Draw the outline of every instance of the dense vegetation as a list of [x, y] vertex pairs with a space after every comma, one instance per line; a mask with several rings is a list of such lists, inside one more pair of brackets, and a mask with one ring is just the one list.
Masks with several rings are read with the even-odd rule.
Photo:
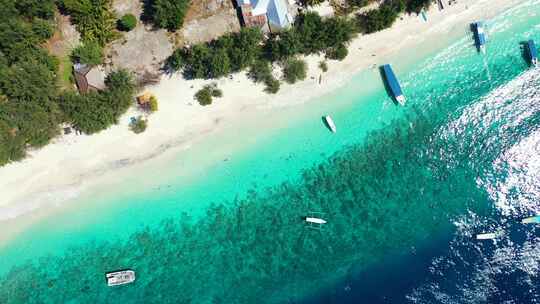
[[96, 42], [103, 46], [112, 41], [119, 35], [115, 32], [116, 24], [116, 18], [112, 10], [112, 0], [58, 0], [58, 5], [63, 11], [71, 16], [71, 21], [75, 24], [78, 31], [79, 31], [84, 42]]
[[71, 59], [75, 62], [92, 65], [97, 65], [101, 64], [104, 58], [103, 48], [100, 44], [94, 41], [88, 41], [78, 46], [72, 50]]
[[47, 39], [52, 36], [53, 28], [54, 5], [53, 0], [26, 0], [22, 1], [0, 0], [0, 165], [22, 158], [27, 147], [39, 147], [44, 145], [54, 136], [58, 133], [58, 124], [61, 119], [61, 114], [56, 102], [57, 90], [55, 82], [58, 61], [49, 55], [40, 45]]
[[287, 83], [292, 84], [300, 80], [304, 80], [307, 75], [307, 66], [305, 61], [294, 58], [290, 58], [284, 63], [283, 70], [283, 75], [284, 79]]
[[[86, 133], [96, 132], [116, 122], [119, 115], [123, 113], [131, 103], [134, 88], [131, 77], [125, 70], [111, 74], [107, 79], [108, 88], [105, 92], [80, 95], [73, 92], [60, 92], [56, 84], [58, 65], [58, 59], [49, 55], [41, 45], [54, 34], [54, 0], [0, 0], [0, 165], [23, 158], [28, 148], [44, 146], [59, 132], [59, 124], [70, 121], [77, 128]], [[96, 31], [87, 31], [85, 43], [73, 52], [73, 56], [84, 62], [92, 63], [98, 60], [101, 53], [100, 39], [106, 36], [92, 36]], [[61, 3], [63, 7], [78, 8], [74, 11], [83, 11], [87, 4], [106, 3], [93, 0], [77, 1], [78, 5], [72, 0], [66, 0]], [[87, 18], [80, 18], [77, 20], [87, 20]], [[100, 10], [92, 6], [92, 10]]]
[[400, 14], [406, 11], [410, 13], [419, 13], [422, 9], [427, 8], [432, 4], [433, 0], [387, 0], [377, 9], [373, 9], [357, 16], [359, 31], [366, 33], [372, 33], [389, 27], [393, 24]]
[[132, 103], [135, 88], [133, 79], [131, 74], [124, 70], [119, 70], [108, 75], [105, 82], [108, 88], [101, 92], [91, 92], [81, 95], [74, 92], [68, 92], [64, 93], [60, 96], [59, 103], [61, 110], [66, 114], [66, 120], [79, 130], [87, 134], [96, 133], [116, 123], [120, 115], [126, 111]]
[[[168, 59], [167, 66], [170, 70], [175, 71], [182, 70], [186, 78], [195, 78], [212, 79], [222, 77], [249, 68], [250, 78], [257, 82], [266, 83], [266, 92], [275, 93], [279, 88], [279, 82], [271, 74], [271, 62], [285, 62], [294, 55], [301, 54], [323, 53], [334, 54], [336, 47], [346, 48], [346, 44], [355, 36], [355, 23], [348, 19], [339, 17], [323, 19], [317, 14], [309, 12], [297, 17], [293, 27], [288, 30], [274, 34], [268, 39], [264, 41], [260, 30], [255, 28], [244, 28], [238, 33], [228, 34], [210, 42], [195, 45], [190, 48], [182, 48], [175, 51]], [[344, 59], [344, 56], [333, 56], [332, 58]]]
[[195, 45], [191, 48], [184, 48], [178, 49], [168, 58], [168, 67], [174, 71], [182, 69], [184, 74], [188, 78], [206, 78], [204, 79], [218, 78], [244, 69], [251, 65], [261, 52], [260, 42], [262, 41], [262, 34], [258, 29], [252, 28], [244, 28], [238, 33], [233, 33], [225, 35], [208, 43], [199, 44]]
[[145, 0], [144, 5], [143, 19], [152, 22], [157, 27], [167, 29], [171, 31], [177, 30], [183, 25], [184, 19], [190, 4], [190, 0]]

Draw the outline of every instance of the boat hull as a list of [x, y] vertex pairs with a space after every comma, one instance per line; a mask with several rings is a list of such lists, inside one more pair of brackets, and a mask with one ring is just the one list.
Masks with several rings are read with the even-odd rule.
[[475, 43], [477, 48], [479, 52], [485, 53], [485, 44], [486, 46], [487, 39], [483, 24], [482, 22], [476, 22], [471, 25], [472, 31], [473, 29]]
[[106, 278], [108, 286], [115, 286], [127, 284], [131, 283], [135, 281], [135, 272], [132, 270], [124, 270], [122, 271], [110, 272], [106, 274]]
[[533, 224], [540, 223], [540, 216], [536, 216], [532, 217], [524, 218], [522, 221], [523, 224]]
[[328, 116], [324, 116], [324, 120], [326, 125], [330, 130], [332, 133], [336, 133], [337, 131], [336, 125], [331, 117], [327, 115]]
[[401, 86], [393, 70], [389, 64], [386, 64], [382, 66], [382, 72], [383, 74], [391, 94], [394, 98], [399, 104], [404, 105], [406, 100], [403, 94]]
[[538, 51], [535, 44], [533, 40], [529, 40], [528, 42], [527, 40], [527, 52], [532, 66], [537, 67], [538, 65]]

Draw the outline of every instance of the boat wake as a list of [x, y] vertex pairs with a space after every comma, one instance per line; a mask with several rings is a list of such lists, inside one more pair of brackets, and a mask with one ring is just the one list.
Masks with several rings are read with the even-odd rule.
[[[540, 90], [540, 73], [536, 70], [529, 70], [508, 83], [494, 90], [476, 103], [464, 108], [460, 116], [439, 131], [437, 135], [444, 139], [460, 138], [457, 151], [470, 154], [469, 166], [477, 169], [477, 185], [486, 191], [493, 204], [486, 213], [470, 211], [454, 220], [456, 230], [447, 254], [433, 259], [425, 284], [415, 288], [406, 298], [413, 303], [532, 303], [540, 300], [538, 289], [540, 281], [540, 227], [521, 224], [522, 218], [540, 213], [540, 108]], [[505, 230], [504, 235], [494, 240], [478, 240], [474, 237], [479, 233]]]

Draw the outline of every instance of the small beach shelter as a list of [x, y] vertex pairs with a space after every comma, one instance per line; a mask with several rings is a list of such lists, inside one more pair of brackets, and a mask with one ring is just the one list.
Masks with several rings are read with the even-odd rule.
[[98, 66], [92, 67], [84, 64], [76, 63], [73, 68], [73, 72], [76, 84], [78, 89], [81, 94], [86, 93], [90, 91], [99, 91], [105, 89], [105, 74]]

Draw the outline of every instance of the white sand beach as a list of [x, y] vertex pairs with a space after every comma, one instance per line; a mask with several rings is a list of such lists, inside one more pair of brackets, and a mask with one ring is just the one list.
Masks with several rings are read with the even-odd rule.
[[[491, 17], [521, 2], [520, 0], [458, 0], [457, 4], [452, 5], [440, 12], [435, 5], [428, 13], [428, 22], [423, 21], [419, 16], [405, 16], [390, 29], [372, 35], [360, 36], [351, 43], [348, 57], [342, 62], [329, 61], [329, 71], [323, 74], [321, 85], [319, 81], [321, 56], [310, 56], [306, 58], [309, 66], [308, 76], [305, 81], [292, 85], [282, 84], [279, 94], [269, 95], [263, 92], [263, 86], [254, 84], [242, 73], [216, 81], [224, 96], [210, 106], [202, 107], [192, 99], [196, 91], [210, 81], [184, 80], [181, 75], [163, 76], [159, 84], [146, 88], [159, 99], [159, 111], [150, 116], [148, 130], [137, 136], [128, 129], [129, 118], [141, 114], [133, 108], [123, 116], [119, 124], [98, 134], [90, 136], [72, 134], [59, 137], [46, 147], [29, 153], [26, 159], [0, 168], [0, 226], [30, 213], [36, 214], [42, 211], [53, 212], [67, 201], [72, 201], [92, 185], [105, 179], [112, 179], [131, 170], [141, 163], [157, 161], [166, 155], [181, 157], [182, 150], [189, 149], [205, 139], [210, 134], [216, 134], [224, 123], [233, 124], [238, 121], [258, 127], [257, 122], [249, 119], [249, 112], [279, 111], [282, 107], [301, 107], [306, 101], [334, 90], [345, 84], [355, 74], [374, 65], [379, 65], [403, 52], [412, 54], [424, 52], [440, 41], [462, 35], [471, 21]], [[1, 228], [0, 238], [10, 231]], [[36, 216], [25, 216], [26, 220], [39, 218]]]

